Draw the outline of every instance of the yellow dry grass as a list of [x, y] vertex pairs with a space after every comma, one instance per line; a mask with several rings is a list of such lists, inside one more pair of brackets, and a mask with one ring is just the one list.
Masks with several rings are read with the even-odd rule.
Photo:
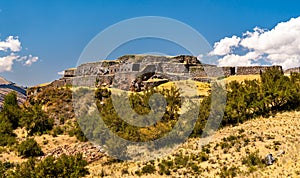
[[257, 79], [255, 80], [260, 80], [260, 75], [237, 75], [233, 76], [230, 76], [226, 78], [225, 77], [225, 81], [229, 83], [229, 82], [234, 81], [243, 82], [241, 81], [248, 80], [253, 80]]
[[51, 84], [51, 82], [47, 82], [49, 83], [45, 83], [34, 86], [35, 87], [42, 87], [47, 86]]
[[[201, 174], [195, 177], [219, 177], [219, 173], [222, 167], [226, 166], [229, 167], [235, 166], [239, 168], [241, 172], [237, 177], [299, 177], [300, 171], [300, 144], [299, 142], [300, 134], [297, 129], [300, 127], [300, 112], [285, 112], [287, 113], [278, 114], [272, 118], [260, 118], [254, 119], [234, 127], [226, 127], [216, 132], [210, 141], [211, 149], [211, 153], [209, 153], [209, 161], [205, 161], [198, 164], [201, 170]], [[143, 166], [143, 162], [128, 162], [116, 163], [109, 165], [103, 165], [102, 163], [108, 161], [103, 159], [89, 165], [89, 169], [92, 174], [86, 177], [98, 177], [104, 171], [108, 177], [136, 177], [135, 171], [140, 170]], [[258, 150], [261, 157], [263, 157], [267, 154], [271, 153], [277, 160], [273, 165], [262, 168], [257, 168], [257, 170], [249, 174], [249, 168], [241, 162], [242, 158], [248, 155], [247, 150], [251, 152]], [[237, 147], [233, 146], [225, 152], [221, 147], [214, 148], [216, 145], [221, 143], [223, 138], [233, 135], [237, 136], [241, 134], [246, 135], [240, 140], [243, 144], [244, 139], [248, 139], [249, 143], [247, 145], [243, 145], [238, 152]], [[184, 155], [196, 154], [197, 155], [201, 153], [200, 139], [196, 138], [187, 140], [181, 147], [169, 155], [177, 154], [181, 151]], [[180, 168], [175, 172], [171, 172], [171, 177], [181, 177], [183, 176], [178, 174], [187, 168]], [[169, 176], [156, 174], [143, 175], [140, 177], [167, 177]], [[282, 150], [286, 153], [279, 156], [276, 154]], [[124, 175], [122, 172], [125, 168], [129, 173]], [[281, 143], [277, 147], [273, 146], [275, 142]], [[158, 164], [157, 159], [154, 165]], [[245, 130], [240, 134], [240, 130]], [[168, 156], [172, 158], [174, 156]]]
[[[46, 154], [52, 150], [59, 146], [67, 145], [71, 145], [77, 143], [78, 141], [75, 137], [71, 137], [68, 135], [58, 135], [57, 137], [53, 137], [53, 136], [48, 134], [44, 134], [40, 136], [35, 136], [33, 137], [35, 141], [39, 144], [43, 152]], [[2, 147], [0, 147], [2, 151], [0, 158], [0, 161], [7, 161], [17, 163], [23, 162], [27, 160], [19, 156], [18, 155], [15, 149], [11, 148], [10, 149]], [[23, 129], [19, 128], [15, 130], [14, 131], [14, 132], [17, 136], [17, 140], [21, 143], [23, 141], [28, 137], [27, 133], [23, 127]]]

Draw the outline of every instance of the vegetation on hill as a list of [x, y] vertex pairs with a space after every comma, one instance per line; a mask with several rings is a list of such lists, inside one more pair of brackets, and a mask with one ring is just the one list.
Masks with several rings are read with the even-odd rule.
[[[93, 114], [98, 115], [112, 132], [125, 139], [135, 142], [145, 142], [155, 140], [163, 137], [173, 129], [178, 121], [181, 113], [183, 118], [190, 118], [197, 110], [193, 102], [200, 102], [195, 100], [189, 105], [190, 112], [182, 112], [180, 90], [175, 87], [166, 88], [158, 87], [142, 92], [129, 94], [129, 104], [136, 113], [146, 116], [144, 122], [150, 126], [144, 127], [133, 126], [121, 118], [136, 118], [131, 112], [127, 112], [123, 103], [125, 94], [113, 96], [110, 89], [104, 88], [98, 88], [95, 92], [96, 105], [98, 110], [92, 112], [83, 102], [78, 104], [83, 108], [75, 108], [82, 113], [89, 113], [85, 118], [77, 118], [78, 123], [74, 121], [75, 115], [72, 100], [72, 91], [69, 87], [61, 88], [50, 87], [34, 96], [30, 96], [27, 103], [22, 106], [18, 106], [16, 93], [10, 93], [5, 98], [3, 108], [0, 112], [0, 147], [14, 151], [28, 160], [20, 164], [5, 162], [0, 162], [0, 175], [6, 175], [3, 177], [80, 177], [89, 173], [86, 168], [87, 164], [82, 155], [64, 156], [56, 158], [49, 156], [41, 160], [33, 158], [44, 155], [40, 145], [33, 139], [37, 136], [50, 133], [54, 136], [61, 134], [76, 136], [79, 141], [88, 141], [87, 138], [100, 138], [97, 142], [101, 144], [106, 144], [115, 153], [124, 154], [118, 150], [123, 150], [126, 145], [116, 144], [114, 140], [106, 140], [108, 132], [98, 120], [94, 120]], [[266, 117], [273, 116], [279, 112], [295, 110], [300, 109], [300, 74], [296, 73], [286, 76], [276, 68], [272, 68], [260, 74], [260, 80], [246, 80], [242, 82], [233, 81], [227, 84], [227, 98], [224, 116], [221, 122], [221, 127], [236, 125], [261, 116]], [[152, 174], [173, 175], [176, 171], [186, 169], [181, 174], [186, 175], [199, 175], [206, 171], [199, 166], [203, 162], [212, 162], [217, 160], [211, 160], [211, 151], [222, 149], [225, 154], [235, 148], [237, 152], [246, 147], [251, 141], [241, 129], [238, 135], [233, 135], [222, 139], [218, 144], [205, 146], [196, 154], [177, 153], [168, 157], [141, 165], [131, 174], [140, 176]], [[200, 110], [194, 129], [190, 137], [197, 138], [204, 134], [203, 131], [209, 115], [216, 116], [223, 109], [219, 108], [211, 108], [213, 102], [217, 103], [224, 102], [218, 99], [211, 101], [212, 95], [211, 93], [201, 99]], [[156, 93], [161, 93], [166, 101], [166, 108], [158, 108], [164, 111], [160, 120], [153, 125], [147, 117], [151, 109], [151, 96]], [[257, 150], [246, 151], [246, 155], [242, 159], [241, 165], [248, 167], [248, 171], [243, 170], [245, 174], [265, 167]], [[239, 175], [242, 170], [235, 165], [230, 167], [222, 166], [218, 174], [221, 178]], [[25, 138], [17, 138], [15, 131], [18, 127], [26, 130]], [[75, 95], [87, 94], [90, 89], [83, 88], [76, 90]], [[172, 136], [170, 142], [180, 142], [180, 132]], [[190, 123], [180, 125], [182, 131], [191, 128]], [[216, 85], [214, 92], [225, 92], [221, 87]], [[274, 142], [270, 147], [278, 148], [279, 142]], [[153, 117], [160, 117], [160, 113], [154, 113]], [[122, 114], [116, 111], [116, 107], [121, 109]], [[163, 99], [157, 101], [163, 106]], [[124, 147], [119, 149], [116, 145]], [[125, 169], [124, 174], [129, 173]], [[263, 138], [254, 138], [259, 140]]]
[[[48, 155], [44, 160], [39, 160], [32, 158], [40, 156], [44, 154], [40, 146], [31, 136], [40, 135], [51, 132], [54, 126], [53, 119], [49, 118], [48, 114], [42, 109], [43, 105], [41, 103], [32, 101], [23, 106], [19, 106], [17, 100], [17, 96], [15, 92], [12, 92], [5, 96], [3, 108], [0, 112], [0, 142], [1, 152], [6, 150], [7, 148], [11, 151], [15, 151], [24, 158], [29, 158], [27, 161], [20, 164], [0, 161], [0, 177], [82, 177], [89, 173], [86, 167], [87, 163], [83, 158], [81, 154], [66, 156], [68, 155], [63, 155], [57, 158]], [[18, 144], [19, 139], [14, 132], [18, 127], [25, 128], [28, 134], [25, 140]], [[74, 135], [78, 134], [78, 130]]]
[[86, 167], [87, 163], [83, 158], [81, 154], [76, 154], [78, 155], [72, 156], [63, 155], [58, 158], [54, 158], [53, 156], [49, 156], [45, 158], [45, 159], [41, 161], [37, 161], [36, 159], [32, 158], [28, 159], [27, 161], [17, 165], [6, 162], [4, 163], [0, 162], [0, 177], [27, 178], [34, 178], [57, 177], [70, 177], [77, 178], [85, 176], [89, 173]]
[[[224, 116], [221, 123], [221, 126], [234, 125], [245, 122], [247, 120], [262, 116], [266, 117], [271, 116], [279, 112], [286, 111], [295, 110], [300, 108], [300, 73], [291, 73], [290, 77], [284, 75], [284, 73], [276, 68], [271, 68], [260, 74], [261, 80], [246, 80], [242, 82], [232, 81], [227, 86], [227, 98]], [[196, 137], [201, 135], [210, 111], [211, 101], [211, 94], [202, 101], [198, 120], [192, 136]]]

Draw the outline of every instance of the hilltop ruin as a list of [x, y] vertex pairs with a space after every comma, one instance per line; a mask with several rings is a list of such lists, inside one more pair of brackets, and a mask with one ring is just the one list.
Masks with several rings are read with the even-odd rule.
[[[138, 91], [148, 88], [146, 87], [156, 86], [169, 81], [185, 80], [190, 79], [205, 82], [209, 82], [212, 77], [225, 77], [233, 75], [244, 75], [259, 74], [267, 69], [271, 67], [276, 67], [282, 70], [282, 66], [234, 66], [218, 67], [215, 65], [203, 64], [194, 56], [185, 55], [175, 56], [164, 56], [142, 55], [126, 55], [114, 60], [102, 60], [98, 62], [86, 63], [79, 65], [78, 67], [65, 70], [63, 77], [45, 86], [35, 87], [29, 90], [29, 94], [33, 94], [44, 87], [49, 86], [59, 87], [69, 85], [96, 87], [102, 86], [115, 87], [125, 90]], [[291, 70], [299, 72], [300, 68]]]

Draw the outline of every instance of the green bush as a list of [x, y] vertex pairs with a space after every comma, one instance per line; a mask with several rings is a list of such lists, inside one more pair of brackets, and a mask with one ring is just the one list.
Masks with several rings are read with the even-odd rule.
[[142, 169], [141, 173], [144, 174], [152, 174], [156, 172], [156, 169], [154, 165], [149, 164], [149, 165], [144, 166]]
[[16, 141], [16, 137], [15, 139], [16, 135], [13, 132], [13, 128], [11, 122], [10, 124], [9, 120], [4, 117], [3, 116], [2, 118], [0, 114], [0, 147], [1, 146], [13, 145]]
[[223, 178], [229, 178], [236, 177], [239, 171], [239, 168], [234, 166], [229, 168], [225, 166], [223, 167], [222, 168], [220, 173], [220, 177]]
[[19, 154], [20, 155], [26, 158], [31, 157], [39, 156], [43, 155], [43, 153], [40, 147], [36, 141], [34, 139], [30, 138], [23, 141], [19, 146], [18, 144], [17, 150]]
[[8, 171], [9, 169], [14, 167], [14, 164], [13, 164], [9, 162], [1, 162], [0, 160], [0, 178], [4, 178], [7, 177], [6, 173], [7, 169]]
[[258, 149], [257, 151], [250, 153], [246, 156], [242, 158], [242, 164], [244, 164], [248, 166], [248, 167], [257, 166], [261, 167], [264, 166], [263, 160], [259, 155]]
[[80, 125], [76, 122], [72, 129], [68, 131], [68, 133], [71, 137], [74, 136], [80, 141], [83, 142], [89, 141], [88, 140], [84, 134], [79, 126]]
[[58, 158], [55, 159], [53, 156], [49, 156], [43, 160], [42, 161], [38, 161], [32, 158], [29, 158], [28, 161], [22, 163], [15, 168], [15, 169], [8, 171], [7, 175], [9, 175], [6, 177], [23, 178], [40, 178], [61, 177], [61, 178], [65, 177], [69, 177], [76, 178], [83, 177], [89, 173], [86, 167], [87, 166], [87, 162], [83, 159], [81, 154], [76, 154], [78, 155], [71, 156], [63, 155]]
[[12, 128], [15, 129], [19, 126], [19, 121], [22, 115], [22, 111], [19, 105], [18, 104], [17, 100], [17, 96], [16, 92], [12, 92], [8, 94], [7, 94], [4, 99], [3, 108], [0, 113], [0, 117], [7, 120], [11, 123]]
[[[261, 80], [246, 80], [242, 82], [233, 81], [227, 84], [227, 97], [224, 115], [220, 126], [235, 125], [260, 116], [268, 117], [282, 111], [287, 111], [300, 109], [300, 74], [296, 73], [291, 73], [290, 77], [284, 75], [284, 74], [280, 69], [273, 67], [260, 74]], [[192, 134], [190, 135], [193, 137], [198, 137], [204, 134], [203, 130], [207, 122], [208, 117], [217, 118], [222, 115], [220, 108], [217, 107], [210, 111], [212, 103], [221, 103], [218, 98], [211, 101], [212, 95], [211, 93], [202, 100], [199, 115]], [[222, 92], [222, 90], [216, 90], [213, 92]], [[239, 130], [240, 134], [245, 131]], [[222, 105], [218, 104], [217, 106]]]
[[17, 100], [17, 96], [15, 92], [11, 92], [5, 96], [4, 101], [3, 108], [0, 112], [0, 146], [6, 146], [13, 145], [16, 141], [16, 135], [12, 131], [18, 127], [18, 123], [22, 113], [22, 111], [18, 105]]
[[20, 121], [22, 127], [23, 126], [28, 131], [29, 135], [37, 134], [40, 135], [44, 133], [45, 133], [53, 128], [53, 119], [50, 119], [44, 111], [43, 111], [41, 106], [37, 104], [35, 104], [35, 105], [27, 107], [25, 110], [24, 114]]

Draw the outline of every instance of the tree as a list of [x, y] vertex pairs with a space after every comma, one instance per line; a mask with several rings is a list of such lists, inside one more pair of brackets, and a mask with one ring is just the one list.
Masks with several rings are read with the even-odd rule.
[[51, 130], [53, 127], [53, 119], [48, 118], [47, 114], [43, 111], [40, 105], [36, 104], [32, 105], [34, 106], [27, 107], [22, 118], [21, 119], [21, 125], [28, 131], [29, 135], [32, 135], [36, 133], [38, 134], [42, 134], [49, 130]]
[[288, 103], [289, 100], [293, 97], [292, 94], [292, 90], [293, 84], [291, 83], [291, 79], [287, 76], [284, 75], [283, 71], [275, 67], [269, 69], [262, 73], [261, 74], [261, 78], [262, 92], [264, 93], [264, 97], [263, 97], [266, 109], [267, 108], [269, 108], [270, 112], [272, 110], [278, 110]]
[[0, 113], [0, 117], [4, 118], [4, 117], [12, 124], [12, 128], [15, 129], [18, 127], [20, 117], [22, 116], [22, 111], [19, 105], [18, 104], [17, 100], [17, 96], [16, 92], [11, 92], [5, 96], [4, 101], [3, 108]]
[[5, 146], [14, 144], [16, 141], [15, 137], [17, 136], [13, 133], [13, 131], [12, 124], [5, 118], [0, 117], [0, 146]]

